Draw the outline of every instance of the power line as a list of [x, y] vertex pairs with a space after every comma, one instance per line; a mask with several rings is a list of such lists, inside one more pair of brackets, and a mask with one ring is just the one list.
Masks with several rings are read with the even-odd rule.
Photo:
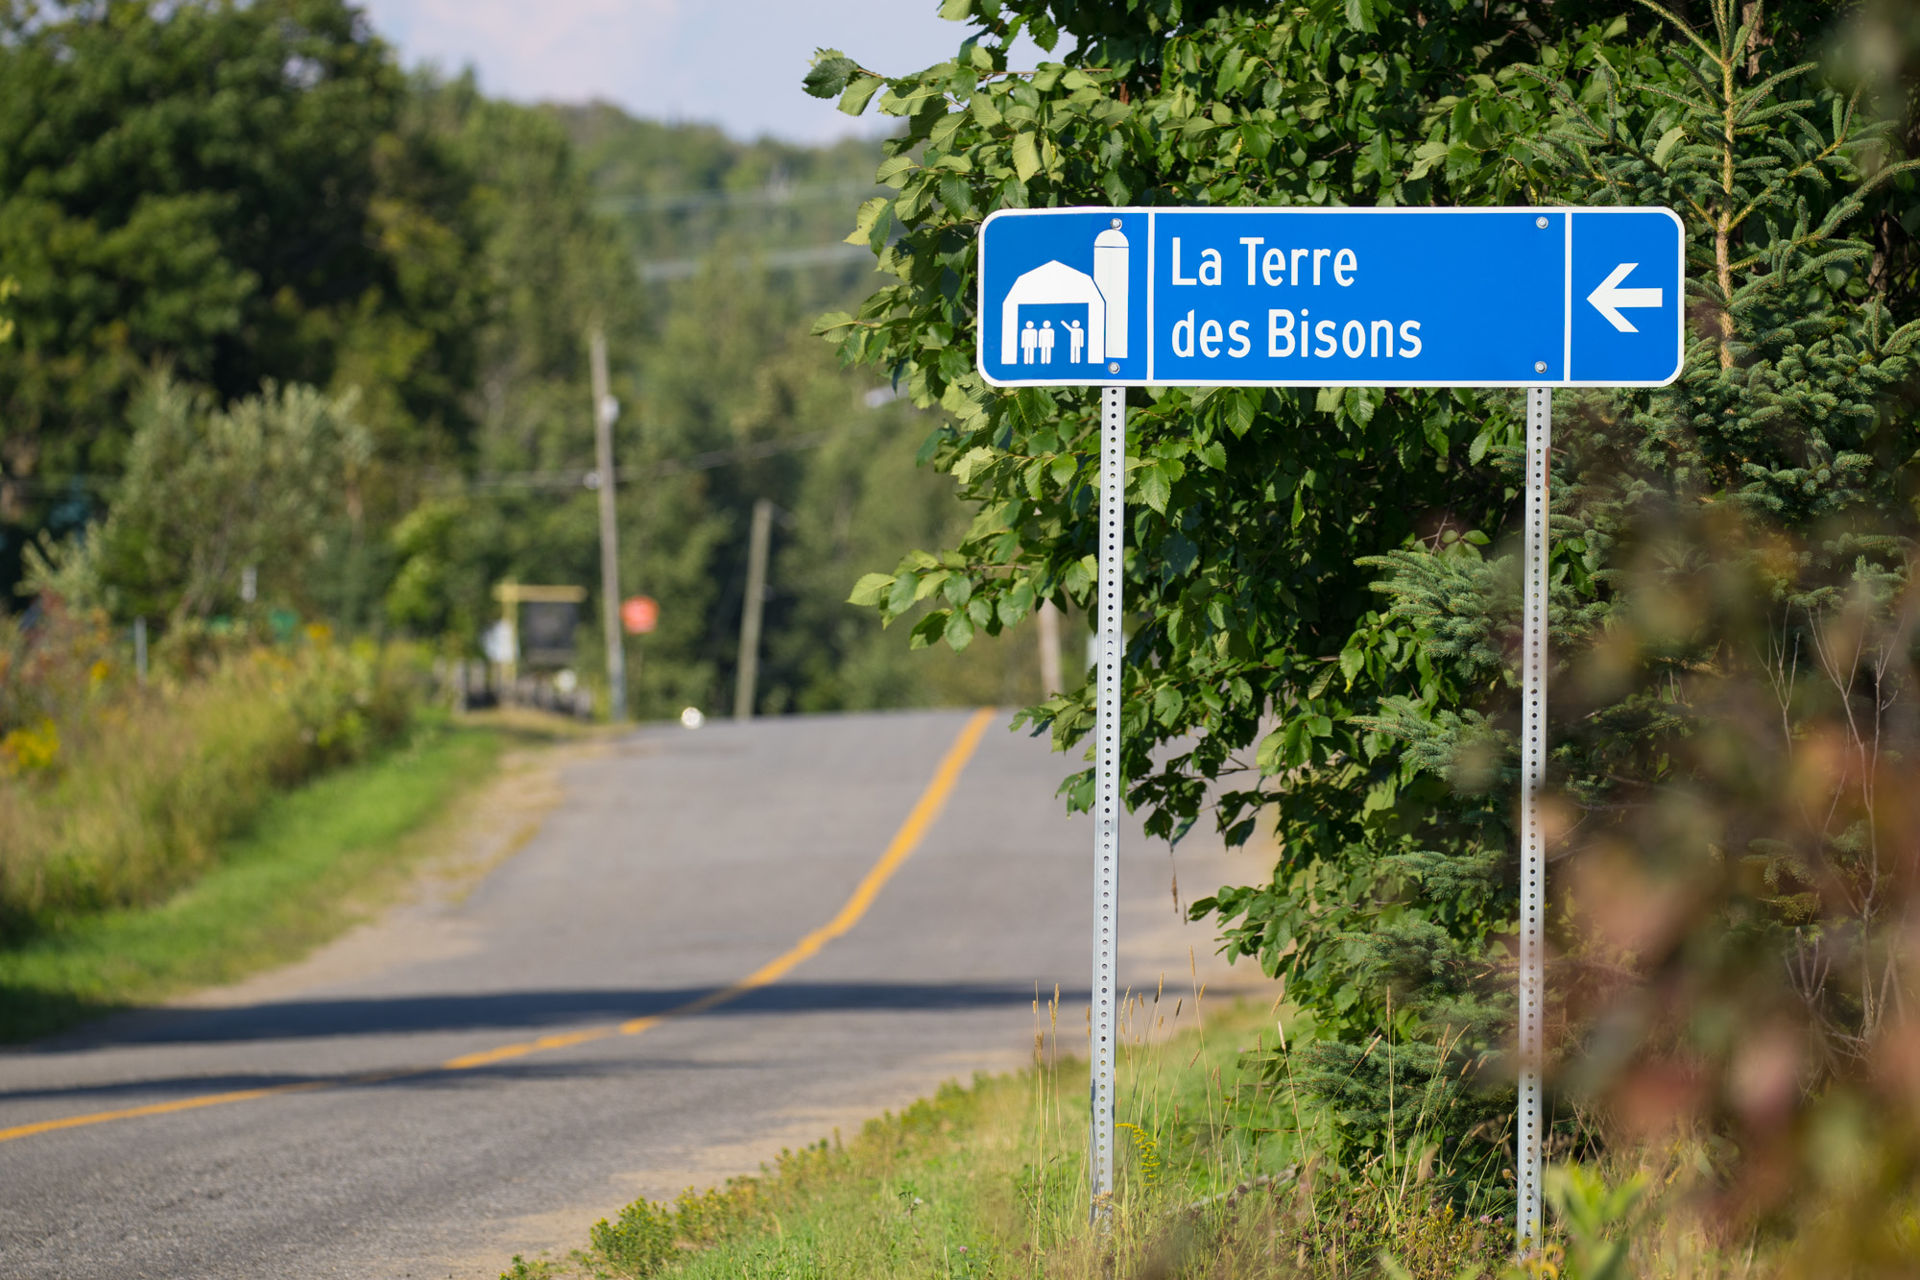
[[[818, 448], [832, 440], [836, 433], [818, 433], [789, 440], [770, 441], [664, 460], [642, 466], [615, 469], [616, 484], [621, 484], [710, 470], [725, 466]], [[584, 488], [597, 488], [597, 474], [590, 470], [494, 473], [475, 475], [470, 482], [474, 488], [482, 490], [527, 489], [563, 491]]]
[[826, 203], [854, 196], [879, 194], [881, 189], [871, 181], [798, 186], [777, 182], [755, 189], [740, 191], [689, 191], [637, 196], [604, 196], [594, 200], [594, 208], [599, 212], [631, 214], [660, 214], [702, 211], [723, 208], [787, 207]]
[[[769, 271], [799, 270], [872, 259], [872, 251], [865, 246], [835, 243], [755, 254], [742, 254], [732, 259], [732, 265], [747, 270], [757, 269]], [[686, 279], [695, 276], [710, 260], [701, 258], [683, 258], [668, 260], [643, 260], [637, 263], [639, 278], [646, 283]]]
[[[822, 447], [840, 435], [856, 437], [864, 432], [856, 431], [841, 433], [826, 432], [785, 440], [775, 440], [661, 460], [640, 466], [615, 468], [616, 484], [695, 473]], [[478, 473], [467, 479], [471, 488], [482, 491], [525, 490], [562, 491], [597, 488], [597, 473], [589, 468], [564, 470]], [[39, 492], [66, 492], [73, 488], [84, 488], [100, 494], [110, 489], [120, 478], [85, 473], [48, 480], [24, 477], [9, 478], [9, 482]], [[419, 473], [429, 480], [447, 477], [450, 473], [438, 468], [420, 468]]]

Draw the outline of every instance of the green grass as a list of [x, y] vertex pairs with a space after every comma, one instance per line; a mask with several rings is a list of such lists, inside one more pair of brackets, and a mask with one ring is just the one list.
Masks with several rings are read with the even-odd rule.
[[98, 1015], [151, 1002], [199, 986], [229, 981], [302, 954], [354, 922], [366, 901], [389, 891], [422, 845], [414, 838], [459, 795], [492, 774], [508, 735], [495, 727], [457, 726], [441, 718], [428, 718], [405, 745], [268, 800], [242, 834], [224, 843], [218, 862], [189, 886], [161, 903], [57, 920], [17, 946], [0, 949], [0, 1042], [36, 1037]]
[[1057, 1056], [1058, 1028], [1049, 1008], [1036, 1009], [1036, 1065], [1022, 1072], [951, 1085], [900, 1113], [870, 1121], [859, 1135], [784, 1154], [761, 1174], [660, 1205], [641, 1200], [593, 1229], [589, 1246], [565, 1259], [514, 1260], [507, 1277], [672, 1277], [678, 1280], [959, 1280], [1014, 1278], [1334, 1276], [1378, 1276], [1377, 1252], [1392, 1245], [1412, 1261], [1407, 1274], [1451, 1278], [1462, 1265], [1499, 1263], [1508, 1226], [1465, 1221], [1416, 1189], [1402, 1195], [1391, 1223], [1383, 1212], [1319, 1216], [1328, 1175], [1314, 1172], [1315, 1117], [1300, 1114], [1297, 1101], [1263, 1085], [1254, 1064], [1276, 1045], [1278, 1011], [1259, 1004], [1209, 1010], [1203, 1030], [1152, 1038], [1176, 998], [1134, 1003], [1121, 1050], [1117, 1171], [1111, 1234], [1104, 1242], [1088, 1225], [1085, 1063]]

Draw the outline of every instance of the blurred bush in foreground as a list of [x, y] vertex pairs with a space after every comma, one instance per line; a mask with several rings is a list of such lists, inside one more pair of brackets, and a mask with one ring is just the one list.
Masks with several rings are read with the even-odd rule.
[[270, 646], [240, 634], [183, 626], [159, 648], [153, 681], [140, 688], [96, 615], [73, 613], [49, 597], [28, 626], [0, 617], [0, 945], [64, 917], [155, 899], [189, 881], [216, 858], [221, 840], [242, 827], [270, 792], [299, 783], [323, 769], [362, 758], [406, 733], [429, 687], [417, 653], [401, 647], [335, 643], [324, 627], [310, 628], [292, 643]]

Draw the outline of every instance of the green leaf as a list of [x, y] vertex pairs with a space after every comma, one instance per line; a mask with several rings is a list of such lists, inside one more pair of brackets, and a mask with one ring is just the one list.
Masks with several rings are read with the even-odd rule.
[[1260, 742], [1256, 752], [1256, 765], [1260, 773], [1267, 776], [1274, 776], [1283, 771], [1286, 766], [1283, 758], [1288, 734], [1284, 725], [1268, 733]]
[[890, 157], [884, 160], [875, 172], [875, 184], [889, 186], [898, 185], [896, 181], [901, 175], [911, 172], [916, 166], [913, 156], [905, 154]]
[[912, 607], [916, 600], [919, 581], [916, 575], [910, 572], [903, 572], [896, 575], [885, 606], [885, 612], [891, 616], [897, 616], [904, 613]]
[[1036, 599], [1033, 583], [1023, 578], [1002, 594], [997, 603], [998, 616], [1003, 625], [1010, 626], [1018, 624], [1032, 611]]
[[1654, 165], [1664, 171], [1673, 152], [1686, 134], [1684, 126], [1675, 126], [1664, 133], [1656, 145], [1652, 157]]
[[916, 624], [910, 633], [909, 648], [918, 649], [927, 647], [942, 637], [949, 618], [947, 611], [937, 610], [929, 613]]
[[953, 574], [945, 579], [943, 586], [943, 594], [954, 606], [965, 606], [973, 595], [973, 584], [970, 578], [963, 574]]
[[1154, 462], [1140, 467], [1138, 474], [1138, 485], [1141, 496], [1148, 506], [1161, 513], [1165, 514], [1171, 491], [1171, 484], [1167, 471], [1161, 463]]
[[846, 88], [837, 105], [839, 111], [850, 116], [857, 116], [863, 113], [874, 95], [886, 82], [879, 76], [865, 75], [856, 79]]
[[855, 229], [845, 237], [844, 243], [859, 245], [869, 243], [873, 230], [891, 202], [889, 198], [884, 196], [874, 196], [863, 202], [856, 214]]
[[1378, 404], [1373, 391], [1368, 388], [1350, 388], [1346, 393], [1344, 399], [1344, 407], [1348, 417], [1358, 425], [1365, 426], [1372, 421]]
[[848, 603], [864, 607], [878, 606], [895, 585], [893, 575], [880, 573], [869, 573], [862, 576], [856, 583], [848, 599]]
[[1483, 430], [1476, 434], [1469, 446], [1468, 457], [1470, 464], [1477, 465], [1483, 460], [1491, 442], [1491, 432]]
[[812, 66], [802, 82], [803, 90], [815, 98], [830, 99], [838, 96], [846, 87], [850, 79], [860, 71], [858, 64], [837, 49], [816, 49]]
[[1032, 133], [1023, 131], [1015, 135], [1011, 149], [1011, 156], [1016, 173], [1023, 182], [1029, 181], [1043, 168], [1037, 151], [1035, 138]]
[[1309, 699], [1318, 699], [1323, 695], [1333, 676], [1336, 672], [1335, 664], [1329, 663], [1322, 668], [1309, 687], [1307, 695]]
[[815, 336], [825, 336], [841, 329], [853, 326], [856, 322], [851, 315], [843, 311], [829, 311], [819, 316], [810, 327], [810, 335]]
[[922, 575], [916, 584], [913, 596], [914, 601], [918, 602], [929, 598], [939, 591], [952, 575], [950, 571], [943, 569], [936, 569]]
[[1082, 595], [1093, 585], [1097, 569], [1097, 558], [1090, 555], [1068, 563], [1062, 571], [1061, 582], [1072, 595]]
[[1227, 403], [1227, 425], [1237, 437], [1244, 437], [1251, 428], [1256, 418], [1261, 395], [1257, 392], [1244, 392], [1231, 396]]
[[943, 631], [943, 637], [949, 646], [956, 651], [964, 650], [972, 640], [975, 630], [974, 623], [965, 611], [956, 609], [948, 616]]
[[985, 446], [976, 446], [961, 457], [951, 468], [951, 472], [958, 481], [963, 484], [970, 483], [977, 474], [995, 461], [1000, 455], [992, 448]]
[[942, 0], [939, 10], [939, 16], [943, 19], [951, 21], [963, 21], [972, 14], [974, 0]]
[[941, 204], [948, 212], [960, 217], [972, 216], [974, 208], [971, 189], [965, 178], [958, 174], [946, 174], [939, 180], [938, 189]]

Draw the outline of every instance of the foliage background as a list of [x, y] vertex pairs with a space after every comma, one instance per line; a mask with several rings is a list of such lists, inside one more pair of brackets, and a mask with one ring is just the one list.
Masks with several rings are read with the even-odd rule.
[[[966, 517], [945, 482], [911, 467], [922, 426], [882, 379], [844, 372], [805, 333], [812, 314], [863, 293], [872, 266], [841, 239], [844, 204], [873, 189], [874, 142], [807, 148], [631, 119], [612, 106], [528, 107], [487, 99], [469, 78], [408, 74], [345, 0], [270, 0], [248, 5], [113, 0], [57, 7], [15, 0], [0, 5], [0, 262], [20, 286], [6, 306], [19, 331], [0, 351], [0, 591], [59, 583], [107, 610], [116, 625], [292, 613], [363, 633], [418, 636], [445, 654], [475, 657], [501, 579], [599, 585], [586, 334], [597, 324], [608, 334], [615, 397], [623, 590], [662, 601], [660, 630], [628, 641], [633, 706], [648, 717], [731, 702], [751, 505], [767, 497], [780, 508], [761, 673], [765, 711], [1032, 698], [1038, 673], [1030, 647], [924, 667], [844, 604], [845, 584], [896, 544], [949, 537]], [[285, 536], [247, 544], [208, 495], [243, 485], [232, 448], [225, 473], [210, 462], [193, 501], [155, 515], [186, 443], [262, 399], [327, 406], [346, 450], [316, 470], [259, 455], [301, 515], [248, 518]], [[582, 676], [598, 680], [598, 598], [583, 609]], [[258, 578], [254, 600], [240, 599], [245, 569]]]
[[[1085, 609], [1092, 599], [1098, 431], [1090, 394], [987, 388], [970, 365], [975, 227], [992, 208], [1056, 205], [1665, 204], [1689, 224], [1689, 355], [1681, 382], [1663, 392], [1559, 397], [1551, 627], [1559, 689], [1552, 765], [1558, 1049], [1582, 1068], [1564, 1078], [1563, 1142], [1647, 1136], [1647, 1120], [1717, 1135], [1709, 1178], [1744, 1213], [1765, 1212], [1833, 1148], [1786, 1138], [1887, 1086], [1871, 1067], [1911, 993], [1912, 848], [1887, 797], [1909, 786], [1913, 659], [1906, 588], [1913, 538], [1914, 181], [1902, 162], [1914, 127], [1884, 47], [1894, 11], [1745, 5], [1217, 4], [954, 0], [942, 10], [970, 27], [953, 61], [915, 72], [880, 72], [834, 49], [819, 54], [808, 88], [903, 120], [857, 222], [893, 283], [819, 326], [849, 360], [883, 368], [944, 417], [927, 450], [961, 484], [976, 513], [967, 535], [862, 579], [854, 597], [891, 618], [930, 598], [915, 638], [957, 648], [1020, 623], [1043, 598]], [[1122, 772], [1152, 831], [1174, 838], [1206, 819], [1238, 841], [1270, 822], [1282, 848], [1270, 882], [1224, 887], [1191, 907], [1220, 921], [1226, 946], [1285, 979], [1333, 1041], [1274, 1061], [1333, 1103], [1343, 1151], [1397, 1147], [1417, 1097], [1442, 1084], [1444, 1141], [1503, 1141], [1513, 981], [1520, 396], [1498, 391], [1155, 389], [1130, 394]], [[1092, 729], [1092, 686], [1083, 683], [1025, 713], [1070, 748]], [[1902, 1169], [1915, 1117], [1860, 1139]], [[1023, 29], [1060, 61], [1011, 68], [1005, 45]], [[1395, 1033], [1418, 1038], [1393, 1080], [1375, 1045]], [[1781, 1029], [1758, 1043], [1739, 1032], [1762, 1015]], [[1091, 772], [1062, 788], [1084, 808]]]

